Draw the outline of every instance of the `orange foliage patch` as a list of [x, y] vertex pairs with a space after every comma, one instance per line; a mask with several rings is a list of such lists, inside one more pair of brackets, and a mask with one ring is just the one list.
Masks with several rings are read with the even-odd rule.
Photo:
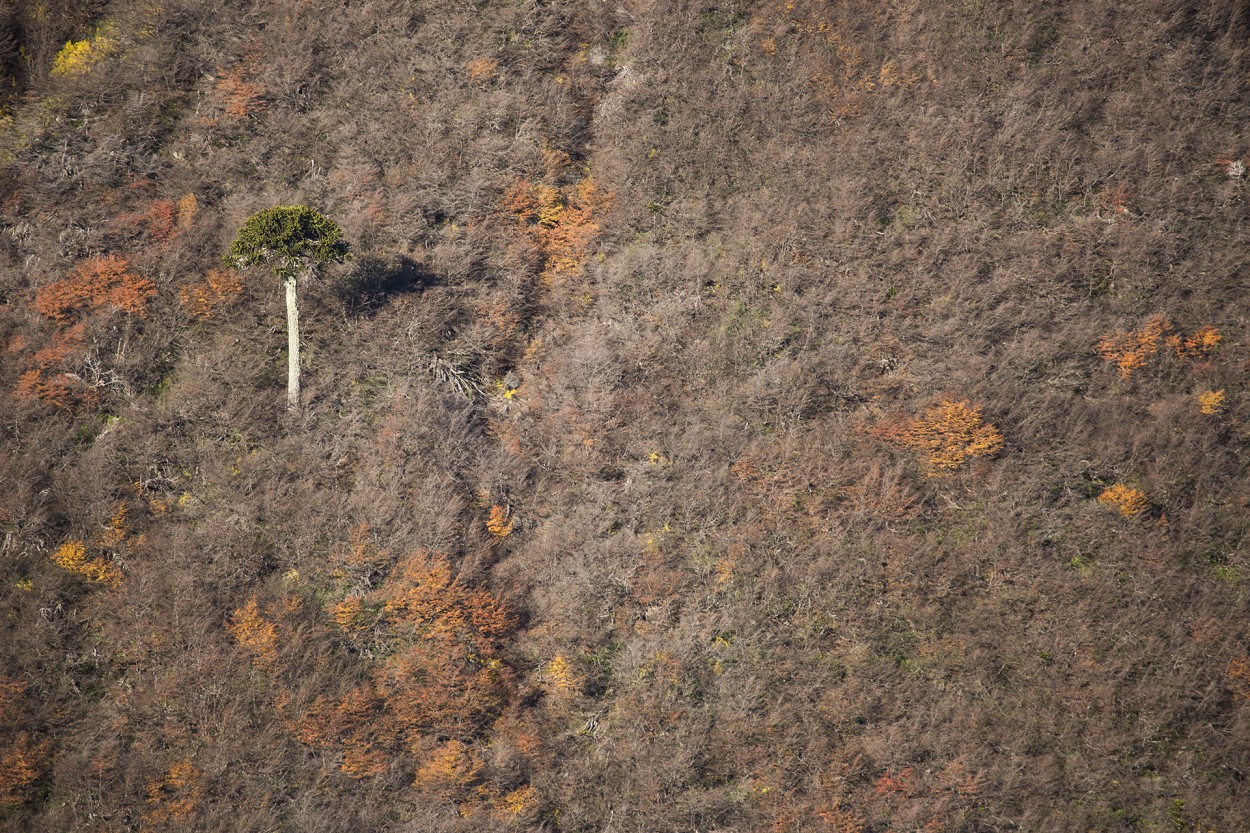
[[244, 287], [242, 279], [238, 272], [232, 270], [212, 269], [203, 278], [180, 290], [179, 300], [184, 309], [194, 317], [200, 319], [210, 319], [218, 309], [236, 299], [242, 292]]
[[148, 808], [143, 815], [144, 823], [151, 825], [167, 825], [181, 827], [192, 817], [203, 796], [203, 773], [188, 760], [174, 762], [163, 776], [147, 783], [147, 800]]
[[77, 266], [68, 276], [41, 289], [35, 299], [35, 310], [60, 323], [69, 323], [82, 310], [108, 306], [142, 317], [146, 315], [147, 302], [156, 294], [156, 288], [151, 282], [131, 272], [128, 261], [116, 254], [102, 257], [92, 257]]
[[971, 458], [993, 455], [1003, 447], [1003, 437], [994, 425], [983, 422], [980, 408], [965, 401], [946, 400], [930, 408], [919, 418], [901, 426], [878, 429], [876, 433], [886, 439], [923, 453], [928, 476], [938, 477], [950, 474]]
[[1129, 487], [1121, 483], [1117, 483], [1103, 491], [1097, 498], [1099, 503], [1113, 507], [1124, 517], [1133, 517], [1139, 515], [1147, 509], [1149, 505], [1146, 495], [1140, 490]]
[[1214, 353], [1223, 339], [1222, 334], [1215, 328], [1211, 326], [1203, 326], [1194, 331], [1189, 337], [1178, 334], [1169, 336], [1166, 340], [1167, 345], [1172, 347], [1179, 357], [1189, 359], [1205, 359]]
[[578, 272], [600, 227], [596, 218], [611, 205], [614, 195], [599, 188], [592, 177], [585, 177], [572, 190], [563, 192], [552, 186], [517, 180], [503, 198], [502, 207], [515, 217], [527, 234], [532, 237], [543, 257], [543, 277], [548, 280]]
[[67, 370], [84, 351], [84, 329], [82, 325], [75, 325], [61, 330], [54, 335], [52, 344], [37, 351], [30, 361], [28, 368], [19, 378], [15, 391], [21, 397], [37, 399], [45, 404], [58, 408], [68, 410], [80, 405], [91, 404], [97, 395], [95, 389]]
[[358, 596], [349, 596], [331, 608], [331, 618], [339, 629], [350, 635], [356, 633], [362, 627], [364, 616], [364, 607], [362, 599]]
[[298, 738], [305, 744], [322, 747], [339, 747], [342, 751], [341, 772], [349, 777], [357, 779], [373, 776], [384, 772], [390, 759], [384, 747], [383, 736], [388, 732], [382, 720], [383, 701], [370, 684], [351, 689], [339, 702], [332, 702], [323, 697], [305, 714], [299, 725]]
[[[516, 620], [501, 599], [485, 591], [466, 587], [455, 576], [445, 555], [422, 552], [403, 560], [369, 600], [381, 606], [382, 617], [378, 622], [379, 638], [387, 640], [393, 651], [374, 669], [373, 681], [352, 691], [337, 703], [323, 698], [304, 715], [298, 734], [304, 743], [343, 750], [342, 772], [356, 778], [378, 774], [388, 766], [388, 750], [402, 744], [414, 750], [427, 748], [430, 734], [464, 743], [481, 734], [504, 709], [511, 695], [511, 673], [499, 656], [502, 639], [515, 628]], [[335, 609], [351, 627], [357, 606], [349, 600]], [[426, 772], [431, 784], [438, 780], [433, 769]]]
[[263, 617], [259, 609], [258, 600], [254, 597], [243, 607], [235, 610], [227, 626], [227, 630], [240, 646], [252, 655], [253, 661], [258, 667], [267, 668], [276, 660], [278, 637], [274, 624]]
[[12, 740], [0, 748], [0, 808], [9, 809], [17, 807], [29, 800], [32, 788], [45, 767], [48, 745], [46, 741], [37, 741], [26, 732], [19, 732]]
[[463, 797], [466, 792], [477, 783], [483, 764], [471, 747], [457, 740], [451, 740], [439, 747], [423, 765], [417, 770], [413, 785], [417, 789], [432, 793], [446, 801], [456, 801]]
[[1235, 697], [1243, 701], [1250, 701], [1250, 657], [1244, 654], [1230, 660], [1227, 669], [1227, 673], [1231, 689]]
[[118, 503], [113, 515], [96, 542], [99, 546], [109, 549], [115, 549], [122, 545], [129, 534], [128, 513], [128, 507], [123, 503]]
[[144, 235], [155, 243], [167, 243], [181, 232], [178, 222], [178, 206], [172, 201], [163, 199], [152, 202], [144, 212], [135, 214], [123, 214], [114, 219], [111, 225], [126, 233]]
[[911, 789], [915, 774], [914, 767], [906, 767], [896, 775], [891, 772], [887, 772], [880, 777], [873, 788], [877, 795], [887, 795], [907, 792]]
[[840, 802], [835, 801], [833, 804], [818, 814], [831, 833], [862, 833], [865, 829], [865, 819], [850, 809], [842, 806]]
[[215, 91], [221, 102], [224, 119], [234, 123], [239, 123], [251, 116], [264, 111], [267, 107], [263, 98], [267, 89], [256, 77], [255, 56], [249, 56], [242, 61], [222, 73], [216, 84]]
[[1145, 366], [1157, 352], [1164, 335], [1169, 328], [1169, 323], [1163, 316], [1156, 316], [1145, 323], [1139, 330], [1108, 337], [1098, 341], [1097, 349], [1104, 359], [1115, 363], [1122, 377], [1127, 379], [1138, 369]]
[[465, 67], [466, 75], [471, 82], [479, 86], [485, 86], [498, 77], [498, 62], [492, 59], [480, 58], [469, 62]]
[[1106, 337], [1098, 342], [1097, 349], [1103, 358], [1114, 363], [1123, 378], [1129, 378], [1137, 370], [1147, 365], [1152, 358], [1158, 354], [1161, 344], [1173, 349], [1177, 357], [1189, 360], [1209, 358], [1217, 349], [1224, 337], [1215, 327], [1207, 326], [1200, 327], [1188, 336], [1171, 332], [1172, 324], [1164, 316], [1156, 316], [1148, 320], [1139, 330]]

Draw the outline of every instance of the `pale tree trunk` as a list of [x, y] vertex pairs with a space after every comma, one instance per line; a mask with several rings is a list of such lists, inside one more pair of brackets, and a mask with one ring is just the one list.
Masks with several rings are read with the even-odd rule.
[[285, 279], [288, 332], [288, 408], [293, 411], [298, 411], [300, 407], [300, 347], [298, 312], [296, 294], [296, 279], [294, 275]]

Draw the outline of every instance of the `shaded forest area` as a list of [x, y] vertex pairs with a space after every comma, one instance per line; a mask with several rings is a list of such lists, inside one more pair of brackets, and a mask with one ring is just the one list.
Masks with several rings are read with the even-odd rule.
[[[712, 0], [7, 0], [0, 4], [0, 596], [0, 828], [13, 831], [551, 831], [555, 832], [1239, 831], [1250, 816], [1250, 753], [1248, 215], [1250, 12], [1243, 2]], [[285, 409], [286, 337], [280, 284], [263, 270], [228, 270], [220, 260], [243, 221], [265, 207], [306, 204], [339, 223], [356, 256], [302, 289], [304, 409]]]

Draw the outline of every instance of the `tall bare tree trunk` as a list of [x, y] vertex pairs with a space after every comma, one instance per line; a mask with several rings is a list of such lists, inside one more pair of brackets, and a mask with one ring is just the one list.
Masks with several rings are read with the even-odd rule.
[[296, 278], [292, 276], [285, 279], [288, 332], [288, 409], [295, 411], [300, 409], [300, 386], [299, 382], [300, 368], [299, 345], [300, 346], [298, 312], [296, 294]]

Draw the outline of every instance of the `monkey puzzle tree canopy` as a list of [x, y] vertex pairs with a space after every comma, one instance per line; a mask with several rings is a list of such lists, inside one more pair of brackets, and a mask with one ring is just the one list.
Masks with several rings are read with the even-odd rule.
[[307, 206], [278, 206], [258, 212], [244, 223], [225, 258], [230, 265], [242, 267], [268, 263], [279, 277], [292, 279], [311, 264], [327, 262], [342, 262], [350, 257], [350, 248], [337, 224]]
[[243, 267], [265, 263], [284, 281], [286, 300], [288, 328], [288, 405], [293, 410], [298, 410], [300, 397], [299, 320], [296, 293], [296, 285], [299, 275], [314, 270], [317, 264], [328, 262], [342, 262], [350, 257], [350, 249], [337, 224], [307, 206], [279, 206], [256, 213], [244, 223], [224, 259], [229, 265]]

